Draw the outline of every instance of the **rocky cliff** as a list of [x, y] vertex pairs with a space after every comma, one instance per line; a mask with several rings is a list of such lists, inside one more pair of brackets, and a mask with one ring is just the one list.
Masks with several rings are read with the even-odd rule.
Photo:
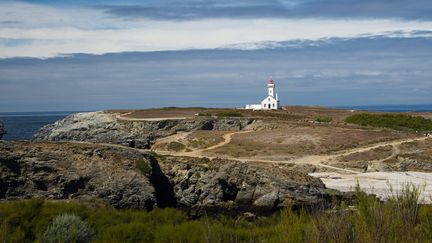
[[3, 135], [6, 134], [6, 130], [4, 129], [4, 125], [2, 121], [0, 121], [0, 139], [2, 139]]
[[117, 146], [66, 142], [9, 142], [1, 141], [0, 146], [0, 200], [39, 197], [54, 199], [87, 198], [97, 198], [104, 199], [116, 208], [144, 208], [149, 209], [168, 206], [183, 208], [196, 215], [205, 210], [218, 212], [222, 211], [239, 213], [245, 211], [262, 212], [270, 212], [286, 204], [311, 206], [328, 202], [331, 197], [322, 182], [303, 173], [286, 167], [272, 167], [229, 161], [171, 157], [165, 158], [149, 153], [143, 153], [134, 149]]
[[215, 159], [211, 160], [171, 157], [161, 164], [162, 169], [170, 180], [172, 184], [177, 206], [181, 208], [189, 208], [199, 214], [199, 209], [206, 209], [207, 213], [224, 211], [230, 214], [230, 211], [241, 212], [249, 211], [259, 213], [271, 212], [284, 206], [313, 207], [318, 205], [323, 206], [327, 205], [331, 199], [321, 180], [286, 166], [277, 166], [238, 162]]
[[102, 143], [109, 143], [125, 145], [130, 147], [139, 148], [149, 148], [154, 139], [171, 135], [179, 131], [208, 130], [240, 130], [252, 122], [252, 119], [242, 118], [224, 118], [196, 117], [192, 119], [172, 120], [144, 121], [130, 121], [120, 120], [110, 113], [100, 111], [98, 112], [76, 113], [54, 123], [41, 128], [34, 136], [34, 140], [67, 141], [88, 141]]
[[53, 199], [63, 199], [92, 197], [105, 199], [113, 206], [119, 208], [153, 208], [157, 202], [154, 193], [154, 189], [149, 178], [136, 169], [135, 161], [142, 161], [150, 167], [149, 155], [139, 153], [132, 150], [103, 146], [82, 144], [41, 142], [10, 142], [0, 141], [0, 199], [12, 199], [42, 197]]

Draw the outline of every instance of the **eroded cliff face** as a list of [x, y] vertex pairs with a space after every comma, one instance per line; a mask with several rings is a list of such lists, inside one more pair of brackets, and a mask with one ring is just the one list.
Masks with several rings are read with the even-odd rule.
[[1, 141], [0, 146], [0, 199], [5, 200], [24, 198], [41, 197], [52, 199], [89, 198], [101, 198], [117, 208], [151, 209], [157, 207], [178, 207], [198, 216], [204, 212], [226, 212], [235, 214], [248, 211], [256, 213], [270, 212], [286, 205], [302, 206], [325, 205], [331, 198], [321, 181], [301, 172], [293, 170], [288, 167], [274, 168], [245, 163], [221, 160], [214, 160], [172, 157], [165, 158], [142, 152], [135, 149], [109, 145], [75, 143], [67, 142], [9, 142]]
[[4, 125], [2, 121], [0, 121], [0, 139], [2, 139], [3, 135], [6, 134], [6, 129], [5, 131]]
[[210, 130], [240, 130], [252, 122], [252, 119], [242, 118], [224, 118], [196, 117], [192, 119], [172, 120], [144, 121], [131, 121], [119, 120], [112, 114], [100, 111], [96, 112], [77, 113], [69, 116], [53, 124], [48, 125], [40, 129], [34, 136], [34, 140], [65, 141], [88, 141], [102, 143], [110, 143], [123, 145], [136, 148], [149, 148], [154, 139], [171, 135], [179, 131]]
[[272, 212], [285, 206], [312, 207], [317, 206], [327, 206], [331, 199], [329, 192], [321, 181], [304, 173], [286, 166], [259, 165], [232, 161], [213, 159], [214, 160], [171, 157], [161, 164], [162, 169], [170, 180], [173, 186], [173, 191], [179, 208], [188, 208], [193, 212], [199, 214], [199, 209], [205, 209], [207, 213], [223, 211], [230, 213], [229, 211], [263, 213]]
[[0, 199], [13, 199], [42, 197], [52, 199], [62, 199], [99, 198], [104, 199], [116, 208], [145, 208], [150, 209], [156, 206], [157, 200], [154, 194], [154, 189], [149, 178], [136, 169], [136, 161], [142, 161], [150, 167], [150, 159], [149, 155], [139, 153], [132, 150], [95, 145], [43, 142], [2, 142], [0, 144]]

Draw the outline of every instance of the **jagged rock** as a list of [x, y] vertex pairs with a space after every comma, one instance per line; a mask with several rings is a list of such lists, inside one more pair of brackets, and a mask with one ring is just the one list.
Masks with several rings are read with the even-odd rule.
[[4, 129], [4, 125], [2, 121], [0, 121], [0, 139], [2, 139], [3, 135], [6, 134], [6, 130]]
[[[323, 206], [331, 200], [330, 195], [321, 180], [311, 177], [305, 173], [287, 168], [279, 169], [275, 169], [239, 162], [216, 160], [210, 162], [205, 159], [184, 159], [172, 157], [166, 162], [161, 165], [162, 169], [173, 184], [176, 199], [179, 207], [226, 209], [234, 207], [238, 213], [249, 210], [252, 208], [254, 212], [266, 212], [275, 210], [281, 208], [285, 205], [298, 206], [312, 206], [319, 205]], [[212, 164], [212, 166], [207, 166], [207, 164]]]
[[[0, 200], [40, 197], [56, 199], [102, 198], [117, 208], [150, 209], [156, 207], [176, 207], [187, 210], [191, 215], [201, 216], [203, 208], [208, 213], [216, 213], [225, 212], [235, 214], [250, 212], [257, 214], [274, 211], [286, 205], [301, 206], [326, 205], [331, 199], [330, 195], [321, 180], [309, 176], [305, 173], [279, 166], [274, 168], [270, 165], [257, 165], [226, 160], [171, 157], [158, 160], [150, 153], [144, 153], [135, 149], [109, 145], [64, 142], [34, 141], [9, 142], [0, 141]], [[137, 170], [137, 162], [142, 165]]]
[[181, 131], [208, 130], [240, 130], [252, 122], [252, 119], [242, 118], [226, 118], [196, 117], [192, 119], [176, 120], [140, 121], [133, 121], [117, 120], [113, 114], [100, 111], [96, 112], [76, 113], [54, 123], [41, 128], [34, 136], [34, 140], [67, 141], [87, 141], [101, 143], [108, 143], [119, 144], [137, 148], [149, 148], [154, 139], [171, 135]]
[[136, 169], [136, 161], [140, 160], [150, 166], [151, 157], [131, 150], [95, 145], [41, 142], [2, 142], [0, 144], [0, 199], [12, 199], [41, 197], [53, 199], [88, 198], [88, 197], [105, 199], [116, 208], [150, 209], [155, 207], [157, 202], [154, 189], [149, 178]]

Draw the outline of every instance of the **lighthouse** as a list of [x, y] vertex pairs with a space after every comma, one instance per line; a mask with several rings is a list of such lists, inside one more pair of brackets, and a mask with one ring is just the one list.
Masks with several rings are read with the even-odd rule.
[[260, 104], [255, 104], [247, 105], [246, 104], [245, 109], [262, 110], [274, 110], [279, 109], [280, 106], [278, 96], [275, 90], [275, 85], [274, 81], [271, 76], [267, 82], [268, 96], [260, 102], [262, 103]]
[[268, 96], [264, 99], [262, 100], [261, 105], [261, 109], [266, 110], [272, 110], [279, 109], [279, 103], [278, 96], [275, 91], [275, 87], [274, 80], [270, 77], [268, 81], [267, 87], [268, 89]]

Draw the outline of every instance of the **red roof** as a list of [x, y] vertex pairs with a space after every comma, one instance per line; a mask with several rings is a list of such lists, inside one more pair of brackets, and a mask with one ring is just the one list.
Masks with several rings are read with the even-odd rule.
[[268, 84], [274, 84], [274, 82], [272, 78], [270, 77], [269, 81], [268, 79]]

